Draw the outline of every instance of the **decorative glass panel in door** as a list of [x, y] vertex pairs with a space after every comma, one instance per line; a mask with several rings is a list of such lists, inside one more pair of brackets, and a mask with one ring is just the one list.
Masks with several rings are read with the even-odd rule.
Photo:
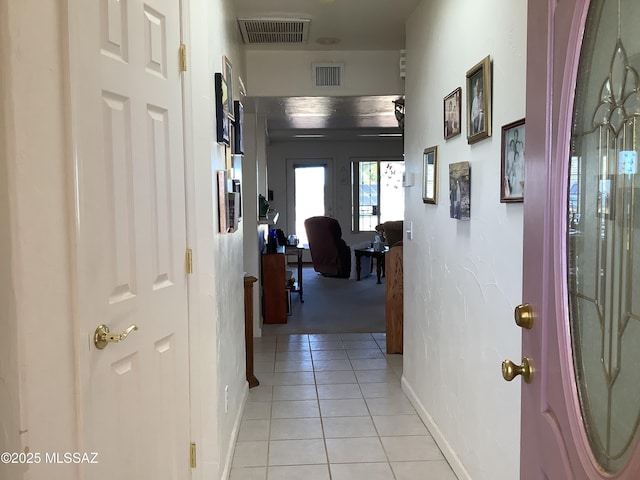
[[568, 299], [577, 388], [585, 428], [594, 457], [605, 472], [616, 473], [623, 468], [631, 455], [639, 432], [640, 408], [640, 181], [637, 177], [640, 133], [640, 29], [640, 2], [636, 0], [592, 0], [585, 30], [576, 91], [568, 186], [567, 250], [568, 270]]

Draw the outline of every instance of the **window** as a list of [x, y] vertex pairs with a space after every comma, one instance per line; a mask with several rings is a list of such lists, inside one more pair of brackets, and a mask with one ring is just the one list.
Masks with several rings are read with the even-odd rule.
[[380, 223], [391, 220], [400, 220], [404, 218], [404, 191], [402, 185], [402, 180], [404, 172], [404, 161], [378, 160], [356, 160], [352, 162], [353, 168], [353, 232], [360, 232], [374, 231], [375, 227]]

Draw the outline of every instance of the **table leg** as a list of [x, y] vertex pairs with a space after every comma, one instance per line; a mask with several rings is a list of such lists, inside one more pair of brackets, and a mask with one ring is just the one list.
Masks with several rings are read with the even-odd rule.
[[376, 268], [377, 280], [377, 284], [381, 284], [381, 258], [380, 254], [375, 256], [376, 260]]
[[300, 248], [298, 251], [298, 280], [299, 294], [299, 298], [301, 303], [304, 303], [303, 296], [303, 257], [302, 259], [303, 252]]
[[361, 255], [358, 255], [357, 251], [355, 254], [356, 267], [357, 281], [360, 281], [361, 271]]

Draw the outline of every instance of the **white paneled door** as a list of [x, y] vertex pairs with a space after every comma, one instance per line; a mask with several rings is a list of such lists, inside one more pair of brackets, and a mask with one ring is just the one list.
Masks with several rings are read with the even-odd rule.
[[[77, 301], [78, 308], [80, 445], [85, 451], [98, 453], [97, 464], [83, 465], [85, 477], [96, 480], [189, 479], [189, 378], [187, 290], [185, 264], [186, 235], [181, 80], [179, 65], [180, 25], [180, 2], [173, 0], [69, 0], [72, 125], [76, 179]], [[114, 335], [102, 350], [95, 345], [94, 333], [99, 325], [105, 325], [113, 335], [130, 332], [124, 339]]]

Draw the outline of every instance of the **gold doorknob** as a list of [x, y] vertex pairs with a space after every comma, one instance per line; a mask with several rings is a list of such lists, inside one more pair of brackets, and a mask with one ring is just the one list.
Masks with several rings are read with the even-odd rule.
[[515, 307], [514, 318], [515, 316], [515, 323], [520, 327], [525, 329], [529, 329], [533, 328], [534, 314], [532, 306], [528, 303], [524, 303]]
[[514, 364], [511, 360], [507, 360], [503, 361], [502, 366], [502, 372], [503, 378], [507, 381], [512, 381], [516, 376], [521, 375], [526, 383], [531, 383], [533, 374], [533, 368], [531, 365], [531, 360], [526, 357], [522, 359], [522, 364], [520, 365]]
[[99, 325], [96, 329], [94, 333], [94, 343], [97, 349], [103, 349], [110, 343], [119, 343], [125, 340], [129, 334], [133, 331], [138, 329], [136, 324], [130, 326], [122, 333], [111, 333], [109, 329], [106, 325]]

